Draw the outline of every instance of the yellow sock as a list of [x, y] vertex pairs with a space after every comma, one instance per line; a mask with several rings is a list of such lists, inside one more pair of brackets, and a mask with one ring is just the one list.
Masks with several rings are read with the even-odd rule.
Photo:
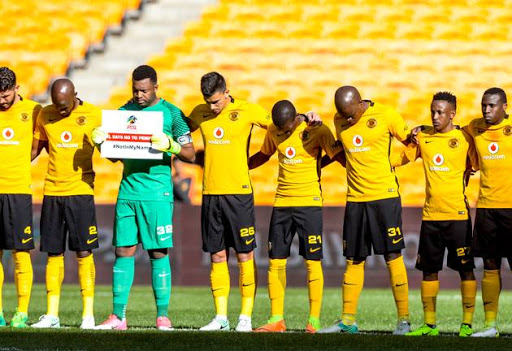
[[408, 298], [408, 280], [405, 266], [402, 255], [401, 256], [393, 260], [386, 262], [389, 271], [391, 284], [397, 310], [398, 318], [401, 319], [409, 319]]
[[227, 262], [217, 263], [212, 262], [211, 267], [210, 277], [211, 283], [211, 288], [214, 300], [217, 315], [227, 317], [228, 299], [230, 288], [230, 277]]
[[287, 259], [270, 259], [268, 274], [268, 288], [269, 296], [271, 303], [271, 316], [284, 316], [284, 301], [286, 285], [286, 269]]
[[462, 323], [471, 325], [472, 324], [475, 307], [475, 302], [477, 287], [476, 280], [462, 280], [461, 283], [461, 291], [463, 311], [463, 319]]
[[0, 250], [0, 313], [3, 313], [3, 300], [2, 295], [4, 280], [4, 273], [3, 266], [1, 260], [1, 259], [3, 255], [3, 251]]
[[27, 251], [13, 251], [13, 254], [15, 266], [14, 278], [18, 296], [18, 311], [21, 312], [28, 313], [28, 309], [33, 281], [33, 270], [32, 266], [30, 253]]
[[346, 325], [351, 325], [355, 323], [355, 317], [357, 309], [358, 300], [362, 290], [364, 282], [364, 268], [365, 262], [363, 262], [356, 264], [351, 260], [347, 260], [347, 267], [344, 276], [342, 292], [343, 302], [342, 322]]
[[310, 317], [320, 318], [320, 312], [321, 308], [323, 293], [323, 289], [324, 279], [323, 274], [322, 265], [320, 260], [306, 260], [308, 287], [310, 310]]
[[83, 309], [82, 318], [89, 316], [93, 316], [94, 312], [93, 310], [94, 302], [95, 276], [95, 265], [93, 257], [93, 254], [89, 255], [89, 256], [81, 258], [77, 258], [78, 264], [78, 272], [80, 284], [82, 298], [83, 304]]
[[495, 325], [498, 311], [498, 306], [499, 298], [501, 287], [501, 281], [500, 270], [484, 270], [484, 275], [482, 281], [482, 301], [483, 299], [485, 317], [486, 325]]
[[253, 309], [255, 296], [256, 292], [256, 274], [254, 258], [249, 260], [244, 262], [238, 262], [239, 270], [239, 284], [241, 295], [241, 310], [240, 315], [251, 317]]
[[53, 316], [58, 317], [60, 296], [61, 288], [64, 277], [64, 256], [48, 256], [48, 260], [46, 270], [47, 301], [47, 314]]
[[422, 281], [421, 286], [421, 296], [423, 305], [424, 315], [424, 323], [431, 325], [436, 325], [436, 301], [439, 289], [439, 280], [433, 281]]

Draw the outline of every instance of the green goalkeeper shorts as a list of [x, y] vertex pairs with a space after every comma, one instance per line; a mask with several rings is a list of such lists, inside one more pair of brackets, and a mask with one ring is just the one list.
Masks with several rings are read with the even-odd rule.
[[125, 200], [118, 200], [116, 205], [113, 241], [113, 246], [118, 247], [133, 246], [142, 243], [143, 250], [149, 250], [167, 248], [173, 247], [173, 227], [172, 222], [173, 202], [153, 201]]

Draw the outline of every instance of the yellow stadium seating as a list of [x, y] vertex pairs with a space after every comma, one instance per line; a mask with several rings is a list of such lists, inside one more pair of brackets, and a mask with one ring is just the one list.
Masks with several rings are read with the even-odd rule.
[[[512, 89], [512, 69], [508, 62], [512, 54], [510, 31], [507, 25], [512, 21], [511, 0], [395, 0], [388, 2], [363, 0], [221, 0], [219, 4], [206, 7], [199, 21], [188, 24], [183, 37], [170, 40], [164, 53], [152, 56], [147, 62], [158, 69], [162, 95], [174, 102], [187, 113], [200, 101], [199, 78], [208, 71], [217, 70], [225, 75], [233, 96], [256, 102], [269, 109], [280, 99], [290, 99], [301, 112], [311, 109], [320, 112], [326, 124], [331, 127], [334, 113], [333, 93], [341, 84], [354, 84], [362, 92], [363, 97], [398, 108], [410, 126], [430, 123], [430, 104], [433, 94], [439, 91], [452, 91], [458, 98], [457, 123], [463, 125], [481, 114], [479, 105], [482, 92], [489, 87], [496, 85]], [[397, 170], [404, 205], [421, 206], [424, 199], [423, 171], [420, 162]], [[251, 172], [256, 204], [272, 204], [277, 176], [277, 163], [275, 155], [267, 164]], [[338, 165], [331, 165], [322, 171], [322, 185], [326, 204], [343, 204], [346, 193], [345, 171]], [[200, 202], [201, 171], [192, 165], [187, 168], [194, 176], [193, 201]], [[258, 152], [265, 132], [255, 128], [249, 153]], [[113, 90], [112, 101], [126, 98], [125, 92]], [[474, 203], [476, 192], [469, 191], [469, 199]], [[200, 136], [195, 132], [196, 144], [201, 145]]]

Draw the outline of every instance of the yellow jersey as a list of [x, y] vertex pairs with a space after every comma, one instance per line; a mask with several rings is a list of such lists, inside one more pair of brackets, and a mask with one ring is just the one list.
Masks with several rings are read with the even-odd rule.
[[189, 124], [192, 131], [199, 128], [203, 137], [205, 152], [203, 183], [203, 194], [208, 195], [241, 194], [251, 194], [253, 190], [249, 176], [248, 161], [248, 150], [251, 132], [254, 125], [261, 127], [266, 129], [271, 122], [270, 114], [259, 105], [249, 103], [244, 100], [233, 100], [216, 116], [206, 104], [199, 105], [194, 109], [189, 117]]
[[34, 123], [41, 108], [40, 104], [20, 97], [20, 101], [14, 104], [6, 111], [0, 111], [0, 151], [2, 155], [2, 162], [0, 162], [0, 193], [5, 194], [31, 194], [31, 150], [33, 138]]
[[269, 125], [261, 151], [265, 155], [272, 155], [278, 151], [279, 168], [278, 183], [275, 200], [273, 207], [322, 206], [322, 196], [320, 182], [320, 162], [322, 155], [322, 149], [331, 159], [342, 150], [341, 144], [336, 141], [330, 129], [324, 125], [317, 127], [308, 127], [306, 122], [302, 122], [290, 135], [281, 134], [274, 124]]
[[48, 141], [49, 160], [47, 173], [44, 186], [44, 195], [59, 196], [82, 195], [94, 195], [94, 174], [92, 166], [92, 158], [94, 150], [94, 145], [91, 139], [92, 130], [101, 125], [101, 110], [89, 103], [80, 101], [79, 105], [74, 109], [68, 117], [62, 117], [52, 104], [42, 109], [37, 119], [34, 136], [37, 140]]
[[400, 114], [391, 108], [367, 100], [368, 108], [354, 125], [350, 125], [346, 119], [337, 114], [334, 118], [337, 139], [342, 142], [347, 161], [347, 180], [348, 186], [347, 201], [354, 202], [365, 202], [397, 197], [399, 196], [397, 180], [389, 158], [392, 139], [394, 137], [401, 141], [407, 140], [408, 128]]
[[478, 161], [478, 167], [480, 171], [480, 190], [477, 205], [478, 208], [512, 208], [512, 182], [510, 178], [512, 174], [512, 124], [509, 118], [505, 118], [502, 122], [497, 125], [487, 125], [482, 117], [471, 121], [466, 128], [468, 132], [473, 138], [476, 150]]
[[473, 141], [469, 135], [458, 127], [446, 133], [437, 133], [430, 125], [417, 135], [419, 145], [411, 144], [402, 153], [402, 165], [421, 157], [424, 169], [426, 184], [426, 196], [423, 211], [423, 220], [441, 221], [448, 220], [465, 220], [469, 219], [467, 198], [464, 193], [465, 189], [464, 179], [465, 171], [468, 167], [468, 154], [472, 153], [474, 149]]

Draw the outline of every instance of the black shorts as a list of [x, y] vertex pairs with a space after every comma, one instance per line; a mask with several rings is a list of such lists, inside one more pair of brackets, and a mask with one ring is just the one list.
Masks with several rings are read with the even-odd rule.
[[233, 247], [237, 253], [247, 253], [253, 251], [256, 246], [255, 237], [255, 225], [254, 202], [252, 194], [242, 194], [240, 195], [203, 195], [201, 217], [203, 249], [204, 252], [215, 253]]
[[474, 228], [473, 249], [473, 253], [474, 257], [491, 258], [512, 257], [512, 209], [499, 209], [477, 208]]
[[474, 260], [471, 251], [472, 233], [470, 220], [446, 220], [444, 221], [423, 221], [421, 227], [420, 240], [416, 264], [416, 268], [427, 273], [435, 273], [442, 270], [445, 248], [448, 249], [447, 266], [455, 270], [466, 272], [475, 269]]
[[374, 254], [384, 254], [401, 250], [405, 247], [402, 230], [402, 219], [401, 215], [402, 211], [400, 197], [366, 202], [347, 202], [344, 216], [343, 235], [343, 249], [345, 257], [363, 258], [372, 254], [372, 246]]
[[32, 228], [32, 196], [28, 194], [0, 194], [0, 249], [5, 250], [30, 250], [35, 248]]
[[323, 258], [322, 245], [322, 230], [323, 226], [322, 207], [274, 207], [272, 214], [269, 231], [269, 257], [272, 259], [281, 259], [289, 257], [293, 238], [297, 231], [299, 239], [299, 254], [308, 260], [320, 260]]
[[65, 253], [67, 234], [69, 232], [68, 247], [70, 251], [88, 251], [99, 247], [94, 201], [93, 195], [74, 195], [72, 196], [44, 196], [41, 213], [41, 251], [52, 253]]

